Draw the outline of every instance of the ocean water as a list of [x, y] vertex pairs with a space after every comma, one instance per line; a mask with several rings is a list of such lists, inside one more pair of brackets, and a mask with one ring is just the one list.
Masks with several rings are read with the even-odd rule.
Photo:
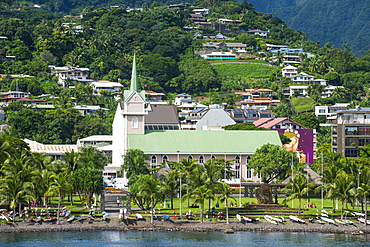
[[370, 246], [367, 235], [330, 234], [308, 233], [263, 232], [237, 232], [233, 234], [227, 234], [219, 232], [212, 232], [208, 233], [198, 232], [130, 232], [108, 231], [100, 231], [96, 232], [70, 232], [36, 233], [0, 233], [0, 246], [25, 247], [36, 246], [121, 246], [148, 246], [152, 247], [157, 246], [207, 246], [220, 247], [225, 246], [229, 247], [238, 246], [256, 246], [260, 247], [267, 246], [365, 246]]

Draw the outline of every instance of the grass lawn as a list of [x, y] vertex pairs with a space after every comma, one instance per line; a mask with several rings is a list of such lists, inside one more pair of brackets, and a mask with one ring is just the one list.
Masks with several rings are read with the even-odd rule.
[[314, 108], [313, 103], [314, 103], [312, 99], [307, 97], [300, 97], [298, 98], [293, 98], [292, 97], [291, 102], [296, 112], [298, 113], [306, 111], [313, 110]]
[[222, 64], [212, 65], [213, 69], [215, 70], [218, 77], [233, 76], [239, 76], [243, 78], [249, 78], [260, 79], [269, 78], [274, 69], [274, 68], [270, 66], [253, 64], [245, 63], [231, 63], [229, 64]]
[[[157, 215], [168, 214], [172, 217], [176, 218], [179, 217], [180, 211], [180, 202], [178, 198], [174, 198], [174, 209], [168, 208], [170, 201], [168, 198], [166, 201], [166, 208], [164, 208], [164, 203], [158, 204], [155, 211]], [[268, 213], [263, 210], [258, 210], [263, 212], [255, 214], [252, 210], [245, 210], [245, 213], [243, 213], [243, 209], [236, 207], [230, 207], [230, 202], [233, 202], [234, 205], [239, 205], [240, 201], [238, 197], [234, 200], [229, 200], [229, 213], [233, 219], [236, 213], [243, 214], [253, 213], [254, 217], [262, 217]], [[309, 200], [309, 204], [314, 203], [316, 206], [316, 208], [310, 208], [306, 211], [301, 211], [301, 215], [304, 217], [311, 217], [317, 213], [320, 213], [322, 206], [322, 202], [320, 198], [314, 198]], [[338, 201], [338, 208], [334, 211], [332, 208], [332, 201], [328, 199], [324, 199], [323, 202], [324, 209], [329, 212], [330, 216], [340, 217], [341, 213], [341, 203], [342, 202]], [[190, 210], [194, 214], [199, 215], [201, 209], [188, 207], [187, 201], [183, 201], [181, 213], [183, 215]], [[256, 204], [258, 203], [256, 198], [242, 198], [240, 202], [244, 205], [249, 204]], [[298, 201], [297, 199], [289, 202], [285, 205], [291, 208], [298, 209]], [[217, 213], [220, 211], [225, 212], [225, 204], [220, 202], [219, 201], [219, 207], [215, 209]], [[149, 218], [150, 214], [149, 211], [138, 210], [133, 213], [138, 212], [144, 216]], [[358, 208], [352, 208], [350, 204], [348, 204], [348, 209], [344, 208], [350, 212], [357, 211], [361, 211], [361, 206]], [[308, 204], [306, 199], [302, 199], [301, 204], [301, 210]], [[205, 204], [205, 211], [208, 210], [208, 199]], [[214, 206], [217, 201], [212, 201], [211, 208]], [[283, 198], [279, 198], [279, 204], [282, 204]], [[190, 200], [189, 205], [194, 204]], [[274, 213], [272, 212], [269, 214], [274, 215]], [[132, 205], [133, 209], [136, 205]], [[280, 213], [275, 213], [276, 216]]]

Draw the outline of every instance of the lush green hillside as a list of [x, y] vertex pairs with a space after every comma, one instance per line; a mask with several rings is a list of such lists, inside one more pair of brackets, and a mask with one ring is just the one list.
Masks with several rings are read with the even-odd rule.
[[228, 63], [226, 64], [220, 64], [212, 65], [212, 68], [215, 70], [218, 77], [237, 76], [244, 78], [266, 79], [270, 77], [272, 72], [274, 68], [270, 66], [253, 64], [245, 63]]
[[361, 55], [370, 48], [370, 21], [370, 1], [366, 0], [343, 0], [339, 1], [323, 0], [248, 0], [254, 4], [256, 10], [269, 13], [273, 13], [278, 17], [284, 20], [288, 26], [297, 30], [305, 32], [311, 40], [319, 41], [323, 44], [329, 42], [339, 47], [347, 41], [356, 55]]
[[300, 97], [302, 98], [293, 98], [292, 97], [291, 102], [296, 112], [299, 113], [312, 110], [314, 109], [314, 103], [312, 99], [310, 98], [304, 97]]

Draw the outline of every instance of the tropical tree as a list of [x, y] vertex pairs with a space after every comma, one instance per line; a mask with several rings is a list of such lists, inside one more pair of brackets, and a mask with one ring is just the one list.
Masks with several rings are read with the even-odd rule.
[[166, 173], [162, 178], [162, 180], [166, 194], [166, 195], [170, 197], [171, 203], [171, 209], [173, 209], [173, 198], [176, 197], [177, 194], [179, 189], [179, 178], [180, 172], [176, 170], [169, 170], [171, 171], [166, 171]]
[[284, 203], [288, 201], [290, 201], [294, 199], [298, 199], [298, 215], [300, 215], [301, 205], [301, 200], [304, 198], [308, 198], [309, 195], [313, 192], [312, 189], [315, 185], [311, 182], [308, 182], [306, 177], [305, 176], [302, 172], [300, 172], [296, 174], [295, 173], [293, 179], [291, 179], [290, 183], [287, 184], [283, 190], [283, 191], [289, 195], [285, 198], [283, 202]]
[[248, 163], [248, 168], [254, 169], [254, 174], [260, 174], [261, 178], [264, 183], [269, 183], [274, 180], [282, 180], [286, 178], [290, 169], [292, 163], [298, 163], [298, 157], [294, 153], [290, 151], [286, 151], [283, 147], [279, 145], [269, 144], [265, 144], [256, 150], [255, 154], [252, 157]]
[[130, 186], [133, 182], [132, 178], [133, 178], [139, 175], [143, 175], [150, 174], [149, 163], [148, 164], [149, 157], [142, 151], [138, 149], [129, 149], [124, 157], [124, 162], [122, 166], [121, 165], [121, 170], [122, 172], [126, 172], [126, 176], [129, 180], [130, 179], [129, 184]]
[[54, 178], [53, 184], [50, 190], [50, 193], [53, 195], [57, 195], [58, 197], [58, 205], [57, 224], [61, 223], [60, 222], [59, 219], [60, 217], [60, 213], [59, 215], [60, 209], [60, 205], [64, 197], [70, 190], [70, 186], [68, 182], [68, 178], [70, 175], [70, 174], [66, 172], [62, 172], [60, 173], [55, 175]]
[[217, 187], [218, 187], [217, 193], [220, 195], [219, 197], [221, 201], [221, 202], [225, 202], [226, 218], [226, 223], [229, 224], [229, 217], [228, 204], [228, 200], [231, 198], [235, 200], [236, 199], [232, 198], [232, 193], [233, 193], [231, 189], [229, 184], [222, 182], [220, 183], [219, 183]]
[[341, 218], [343, 218], [344, 207], [344, 203], [350, 200], [351, 196], [351, 191], [355, 185], [354, 178], [352, 174], [347, 174], [344, 172], [340, 172], [336, 177], [334, 182], [328, 186], [328, 192], [326, 195], [327, 198], [334, 199], [340, 199], [342, 204], [341, 213]]
[[203, 222], [204, 204], [206, 199], [213, 199], [214, 197], [213, 191], [205, 186], [207, 185], [203, 185], [198, 187], [191, 191], [187, 194], [183, 196], [184, 199], [189, 198], [189, 199], [193, 199], [195, 203], [200, 205], [200, 220], [202, 224]]
[[164, 192], [163, 187], [159, 180], [152, 177], [153, 176], [147, 175], [141, 175], [137, 178], [140, 182], [140, 183], [138, 187], [139, 191], [139, 195], [145, 197], [150, 198], [148, 205], [148, 206], [151, 210], [151, 223], [153, 223], [154, 208], [157, 202], [164, 199]]
[[31, 183], [22, 181], [18, 178], [15, 178], [7, 176], [1, 179], [0, 180], [1, 184], [0, 185], [0, 192], [1, 194], [0, 199], [0, 203], [3, 204], [9, 204], [10, 207], [13, 211], [13, 222], [15, 219], [16, 211], [16, 207], [22, 203], [24, 203], [29, 202], [27, 201], [33, 197], [28, 193], [31, 186]]

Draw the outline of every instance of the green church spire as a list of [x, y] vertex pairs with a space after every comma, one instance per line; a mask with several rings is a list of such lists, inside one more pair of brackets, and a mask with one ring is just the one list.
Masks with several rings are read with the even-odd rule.
[[136, 54], [134, 54], [133, 65], [132, 70], [131, 83], [130, 87], [130, 91], [136, 91], [137, 93], [138, 89], [138, 81], [136, 67]]

